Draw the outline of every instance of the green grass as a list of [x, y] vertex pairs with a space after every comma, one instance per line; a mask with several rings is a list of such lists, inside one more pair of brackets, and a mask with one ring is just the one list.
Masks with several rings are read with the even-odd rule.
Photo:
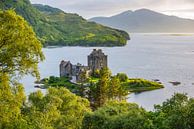
[[190, 33], [192, 34], [186, 33], [185, 34], [183, 33], [181, 34], [170, 34], [170, 36], [194, 36], [194, 34]]
[[74, 92], [77, 90], [78, 90], [78, 84], [73, 84], [75, 83], [70, 82], [70, 79], [65, 77], [60, 78], [60, 77], [49, 76], [51, 77], [42, 79], [40, 83], [44, 84], [45, 89], [46, 88], [51, 87], [65, 87], [71, 91]]
[[[163, 88], [165, 87], [161, 84], [157, 82], [147, 80], [143, 79], [133, 78], [135, 79], [129, 79], [125, 82], [122, 82], [121, 85], [125, 87], [129, 92], [138, 92], [149, 91]], [[63, 78], [51, 76], [48, 78], [46, 78], [42, 79], [40, 83], [44, 84], [44, 88], [53, 87], [65, 87], [69, 89], [70, 91], [75, 92], [79, 90], [79, 84], [75, 84], [71, 82], [70, 83], [70, 78], [62, 77]], [[89, 80], [89, 82], [96, 83], [99, 81], [99, 78], [94, 77], [90, 77]]]
[[165, 87], [161, 84], [157, 82], [147, 80], [143, 79], [128, 79], [127, 82], [123, 82], [122, 85], [126, 87], [129, 91], [130, 92], [140, 92], [153, 90], [158, 89], [164, 88]]

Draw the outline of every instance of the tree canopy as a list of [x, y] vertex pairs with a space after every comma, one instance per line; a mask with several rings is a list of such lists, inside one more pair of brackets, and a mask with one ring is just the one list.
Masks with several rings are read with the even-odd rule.
[[40, 61], [43, 61], [44, 57], [44, 56], [41, 49], [42, 47], [41, 42], [37, 39], [36, 35], [33, 30], [25, 20], [20, 16], [16, 15], [16, 14], [13, 10], [10, 10], [6, 11], [0, 11], [0, 73], [6, 73], [10, 75], [19, 75], [30, 74], [36, 77], [39, 77], [39, 74], [37, 66]]

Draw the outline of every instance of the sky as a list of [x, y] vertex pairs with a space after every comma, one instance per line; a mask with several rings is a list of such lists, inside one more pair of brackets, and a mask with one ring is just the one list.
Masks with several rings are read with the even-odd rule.
[[98, 16], [110, 16], [121, 13], [121, 12], [129, 10], [133, 10], [132, 11], [143, 8], [150, 9], [159, 12], [169, 15], [174, 15], [179, 17], [186, 18], [194, 19], [194, 0], [29, 0], [33, 3], [49, 5], [53, 7], [56, 7], [61, 9], [66, 12], [72, 13], [76, 13], [82, 16], [87, 19], [90, 18]]

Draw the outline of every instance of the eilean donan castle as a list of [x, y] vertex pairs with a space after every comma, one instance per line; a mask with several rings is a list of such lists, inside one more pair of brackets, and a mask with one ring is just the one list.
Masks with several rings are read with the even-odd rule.
[[62, 60], [59, 67], [60, 67], [60, 77], [66, 77], [75, 78], [76, 82], [79, 82], [80, 80], [80, 76], [82, 72], [85, 72], [87, 76], [89, 76], [95, 72], [96, 70], [100, 70], [105, 67], [107, 67], [107, 55], [104, 54], [101, 49], [95, 50], [97, 49], [93, 49], [93, 50], [89, 56], [88, 54], [88, 60], [87, 58], [88, 64], [88, 66], [85, 66], [78, 63], [77, 65], [72, 65], [70, 61], [66, 61]]

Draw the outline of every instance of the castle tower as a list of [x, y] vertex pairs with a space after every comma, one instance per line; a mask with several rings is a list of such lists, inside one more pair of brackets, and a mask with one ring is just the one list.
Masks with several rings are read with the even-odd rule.
[[72, 65], [70, 61], [66, 61], [62, 60], [59, 67], [60, 67], [60, 77], [71, 77], [72, 75]]
[[92, 71], [93, 72], [97, 70], [101, 70], [102, 68], [107, 67], [107, 55], [104, 54], [101, 49], [95, 50], [97, 49], [93, 49], [92, 53], [89, 55], [88, 56], [88, 66]]

